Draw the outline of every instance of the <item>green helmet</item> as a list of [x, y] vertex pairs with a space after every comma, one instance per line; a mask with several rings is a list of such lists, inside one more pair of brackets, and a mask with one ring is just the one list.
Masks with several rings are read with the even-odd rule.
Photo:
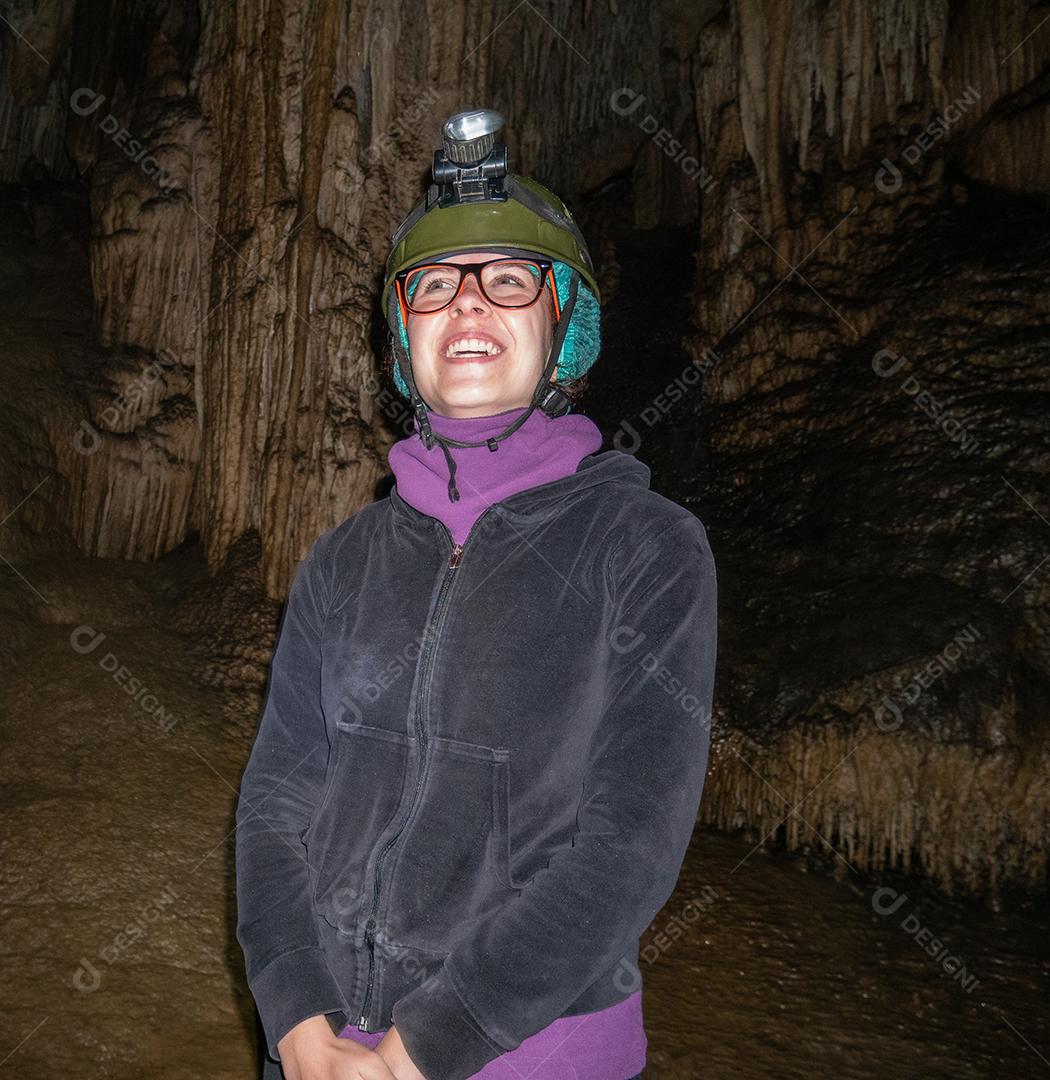
[[443, 208], [433, 205], [430, 195], [419, 203], [393, 239], [393, 246], [387, 262], [381, 305], [384, 312], [388, 310], [389, 292], [397, 273], [428, 259], [480, 248], [512, 247], [533, 252], [564, 263], [577, 270], [600, 304], [601, 297], [586, 244], [569, 210], [559, 198], [531, 177], [508, 174], [503, 184], [510, 197], [503, 201], [483, 201], [460, 203]]

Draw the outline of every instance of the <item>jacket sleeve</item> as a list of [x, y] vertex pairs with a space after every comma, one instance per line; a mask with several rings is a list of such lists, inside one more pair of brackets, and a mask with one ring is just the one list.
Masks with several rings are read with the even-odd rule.
[[316, 540], [298, 567], [289, 590], [271, 666], [269, 687], [252, 750], [241, 782], [236, 817], [237, 938], [245, 955], [247, 979], [259, 1012], [270, 1056], [278, 1060], [277, 1043], [297, 1023], [312, 1016], [347, 1009], [319, 944], [310, 897], [310, 875], [302, 837], [323, 789], [329, 750], [320, 694], [321, 636], [328, 600], [319, 549], [327, 537]]
[[714, 560], [703, 524], [691, 515], [626, 554], [608, 623], [609, 677], [602, 721], [592, 743], [573, 844], [558, 851], [515, 898], [480, 923], [476, 932], [447, 956], [440, 970], [394, 1004], [392, 1018], [410, 1057], [428, 1080], [463, 1080], [554, 1021], [594, 982], [626, 956], [672, 893], [695, 825], [708, 759], [717, 637], [717, 592]]

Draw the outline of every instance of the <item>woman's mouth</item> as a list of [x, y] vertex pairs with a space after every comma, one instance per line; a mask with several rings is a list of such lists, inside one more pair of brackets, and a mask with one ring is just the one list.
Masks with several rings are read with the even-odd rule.
[[496, 358], [504, 352], [504, 348], [487, 335], [462, 335], [447, 340], [441, 353], [442, 357], [451, 362], [483, 362]]

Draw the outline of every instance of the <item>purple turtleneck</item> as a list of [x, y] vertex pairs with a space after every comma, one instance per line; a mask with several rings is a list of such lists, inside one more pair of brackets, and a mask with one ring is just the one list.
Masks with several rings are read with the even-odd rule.
[[[601, 432], [588, 417], [570, 413], [552, 419], [536, 408], [510, 436], [497, 442], [495, 452], [486, 446], [449, 449], [456, 463], [455, 482], [461, 498], [453, 503], [449, 495], [449, 469], [446, 457], [438, 444], [428, 451], [417, 434], [394, 443], [387, 458], [396, 480], [398, 493], [413, 507], [446, 523], [456, 544], [463, 544], [472, 525], [484, 509], [520, 491], [573, 474], [582, 458], [598, 450], [602, 442]], [[433, 432], [456, 440], [470, 442], [496, 436], [526, 411], [525, 406], [490, 416], [454, 418], [428, 412]]]
[[[394, 444], [388, 458], [401, 498], [417, 509], [444, 522], [458, 545], [464, 543], [472, 525], [487, 507], [515, 493], [574, 473], [583, 458], [601, 448], [601, 432], [589, 418], [570, 413], [552, 419], [538, 409], [492, 452], [488, 447], [450, 448], [456, 463], [455, 481], [461, 499], [450, 501], [448, 463], [439, 445], [427, 452], [417, 433]], [[626, 1080], [639, 1074], [645, 1065], [647, 1042], [643, 1021], [640, 989], [619, 1004], [594, 1013], [560, 1018], [486, 1065], [472, 1080]], [[433, 432], [461, 441], [476, 441], [496, 435], [526, 410], [522, 407], [487, 417], [453, 418], [429, 412]], [[349, 1024], [340, 1035], [375, 1049], [387, 1030], [366, 1033]]]

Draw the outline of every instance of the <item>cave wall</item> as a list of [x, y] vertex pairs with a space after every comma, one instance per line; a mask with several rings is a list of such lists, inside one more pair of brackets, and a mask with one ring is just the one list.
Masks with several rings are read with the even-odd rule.
[[[947, 161], [978, 183], [1020, 193], [1046, 190], [1046, 38], [1036, 6], [920, 0], [666, 3], [637, 8], [597, 0], [530, 13], [509, 3], [431, 6], [410, 20], [393, 4], [325, 5], [294, 16], [174, 0], [49, 0], [15, 5], [0, 61], [5, 121], [0, 177], [69, 176], [70, 161], [91, 186], [91, 266], [99, 355], [89, 424], [100, 437], [100, 453], [58, 456], [75, 492], [70, 511], [73, 532], [84, 551], [152, 559], [199, 528], [213, 568], [247, 528], [263, 533], [267, 587], [277, 596], [308, 538], [370, 499], [391, 434], [374, 391], [375, 295], [389, 235], [420, 192], [439, 118], [480, 98], [506, 111], [512, 162], [542, 178], [582, 210], [612, 184], [635, 225], [701, 223], [694, 298], [695, 354], [733, 342], [736, 349], [705, 378], [704, 402], [716, 408], [803, 377], [808, 359], [846, 326], [843, 320], [822, 337], [812, 310], [799, 309], [796, 357], [782, 332], [774, 349], [758, 341], [794, 294], [777, 282], [804, 258], [812, 269], [883, 265], [893, 253], [876, 242], [926, 213], [943, 195]], [[884, 316], [863, 298], [841, 314], [859, 340]], [[723, 421], [714, 445], [762, 446], [760, 433]], [[590, 232], [604, 269], [616, 260], [598, 217]], [[911, 157], [926, 125], [932, 148]]]
[[[691, 114], [688, 41], [719, 6], [663, 4], [627, 9], [610, 2], [534, 8], [505, 3], [430, 4], [409, 18], [398, 4], [328, 2], [301, 10], [166, 0], [52, 0], [17, 11], [25, 30], [5, 40], [0, 75], [13, 89], [0, 176], [8, 180], [69, 179], [71, 163], [90, 186], [90, 261], [98, 351], [77, 395], [88, 403], [82, 432], [51, 431], [58, 471], [69, 485], [68, 526], [82, 551], [105, 556], [155, 559], [197, 529], [213, 571], [249, 529], [262, 535], [265, 588], [277, 598], [311, 539], [372, 499], [390, 442], [406, 429], [408, 410], [375, 368], [383, 331], [374, 306], [390, 235], [423, 191], [439, 122], [458, 108], [484, 101], [505, 111], [512, 167], [540, 177], [574, 203], [616, 173], [627, 175], [636, 224], [696, 220], [700, 189], [682, 170], [667, 170], [642, 121], [616, 102], [653, 103], [661, 121], [694, 156], [700, 155]], [[614, 253], [599, 232], [595, 253], [614, 266]], [[46, 65], [33, 53], [44, 44], [54, 56]]]
[[416, 18], [403, 18], [401, 8], [383, 3], [348, 7], [330, 0], [282, 23], [271, 17], [233, 20], [225, 9], [214, 8], [207, 21], [194, 77], [217, 175], [212, 218], [219, 237], [200, 258], [211, 270], [208, 331], [200, 339], [204, 412], [200, 484], [201, 530], [210, 563], [217, 566], [238, 537], [254, 527], [264, 539], [264, 578], [269, 592], [281, 594], [288, 574], [314, 537], [372, 500], [391, 438], [380, 411], [403, 423], [405, 415], [392, 396], [378, 393], [372, 335], [376, 291], [392, 232], [419, 195], [413, 161], [428, 161], [430, 133], [418, 119], [450, 108], [457, 94], [472, 96], [486, 72], [483, 63], [463, 67], [461, 58], [489, 31], [491, 13], [480, 3], [457, 6], [431, 4]]
[[[262, 534], [264, 583], [272, 596], [282, 596], [292, 571], [312, 538], [372, 499], [392, 436], [381, 410], [393, 412], [394, 429], [407, 415], [377, 385], [372, 334], [376, 289], [391, 233], [416, 199], [431, 146], [433, 121], [475, 96], [486, 75], [485, 52], [463, 63], [490, 31], [494, 12], [486, 4], [432, 5], [408, 20], [398, 5], [325, 3], [301, 12], [208, 3], [168, 3], [81, 3], [24, 12], [27, 32], [4, 49], [2, 75], [22, 101], [3, 162], [6, 178], [67, 177], [63, 150], [90, 184], [91, 266], [99, 354], [82, 390], [90, 405], [81, 442], [54, 432], [58, 469], [70, 484], [69, 516], [77, 544], [88, 554], [153, 559], [199, 529], [213, 570], [248, 529]], [[32, 66], [29, 34], [45, 37], [63, 63]], [[25, 139], [33, 125], [64, 136]]]
[[[826, 835], [862, 867], [920, 859], [932, 877], [976, 887], [997, 876], [1045, 883], [1050, 576], [1045, 571], [1050, 249], [1045, 235], [1050, 35], [1046, 4], [965, 0], [711, 0], [626, 6], [617, 0], [535, 5], [469, 0], [412, 11], [382, 0], [270, 8], [167, 0], [18, 0], [0, 51], [0, 179], [88, 184], [94, 348], [4, 475], [0, 487], [13, 505], [50, 472], [62, 497], [3, 538], [11, 554], [46, 536], [96, 555], [154, 559], [198, 530], [213, 572], [248, 535], [258, 536], [265, 589], [277, 598], [312, 538], [372, 500], [390, 442], [406, 430], [407, 409], [375, 365], [386, 332], [375, 308], [390, 236], [422, 192], [440, 120], [460, 108], [487, 103], [505, 112], [512, 167], [543, 179], [577, 211], [596, 257], [606, 301], [616, 296], [623, 229], [695, 228], [697, 239], [686, 346], [704, 377], [680, 413], [679, 467], [666, 490], [702, 515], [719, 550], [723, 620], [716, 746], [703, 815], [719, 827], [753, 824], [797, 847]], [[951, 665], [943, 655], [966, 626], [976, 637]], [[805, 823], [788, 815], [774, 790], [805, 801]], [[932, 666], [939, 673], [912, 698], [916, 678]], [[960, 792], [970, 792], [966, 815], [951, 817]], [[876, 769], [896, 754], [891, 783]]]
[[[972, 180], [1013, 191], [1046, 192], [1050, 162], [1042, 150], [1047, 134], [1048, 48], [1041, 10], [1018, 0], [989, 4], [935, 0], [845, 0], [831, 5], [808, 0], [783, 5], [769, 0], [738, 0], [702, 28], [696, 50], [702, 60], [695, 86], [695, 114], [709, 171], [716, 179], [705, 200], [701, 238], [702, 257], [709, 272], [730, 271], [714, 288], [709, 279], [697, 279], [698, 318], [713, 336], [726, 332], [762, 295], [753, 271], [764, 265], [795, 266], [819, 244], [824, 261], [847, 262], [855, 231], [891, 233], [917, 205], [939, 199], [945, 161], [956, 160]], [[746, 253], [765, 247], [762, 236], [787, 263], [776, 263], [768, 247], [754, 266]], [[855, 220], [842, 221], [855, 204]]]
[[725, 607], [739, 614], [723, 638], [720, 737], [703, 814], [712, 825], [752, 824], [789, 844], [828, 853], [833, 842], [854, 867], [920, 866], [946, 886], [996, 890], [1007, 880], [1045, 888], [1048, 813], [1046, 709], [1050, 696], [1050, 576], [1046, 572], [1048, 492], [1045, 418], [1050, 400], [1050, 248], [1045, 227], [1050, 171], [1047, 142], [1050, 34], [1046, 7], [1019, 3], [769, 3], [741, 0], [701, 27], [694, 113], [713, 182], [703, 200], [688, 346], [704, 380], [688, 411], [696, 439], [683, 455], [688, 489], [719, 540]]

